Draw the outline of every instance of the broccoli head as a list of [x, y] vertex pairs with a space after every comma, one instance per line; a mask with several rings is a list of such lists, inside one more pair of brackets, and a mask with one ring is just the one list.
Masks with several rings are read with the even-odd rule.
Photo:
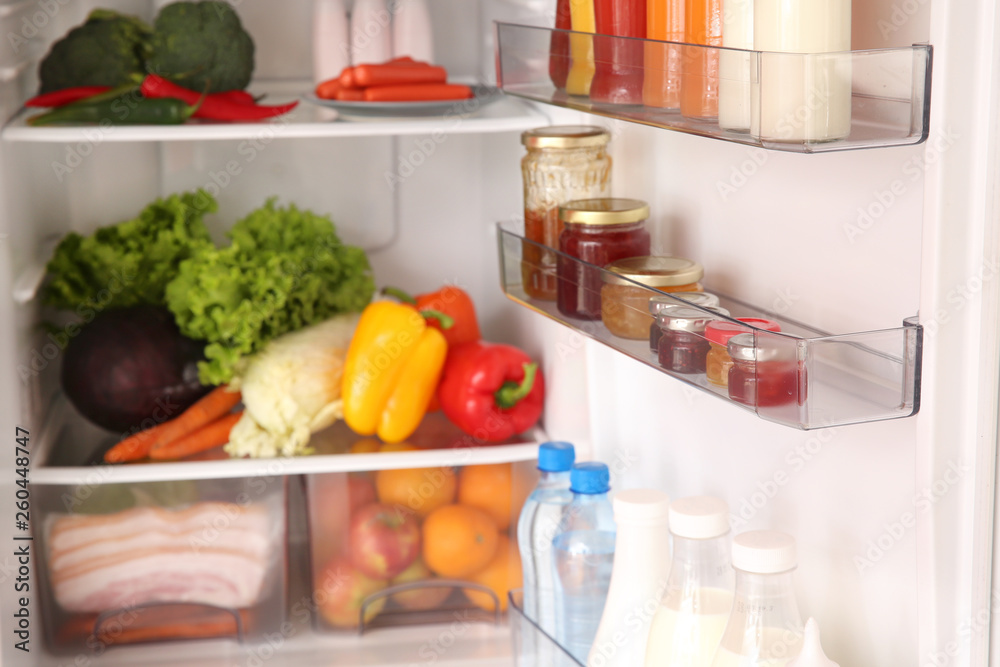
[[131, 82], [145, 74], [144, 61], [148, 51], [151, 29], [138, 18], [121, 14], [108, 10], [94, 10], [84, 24], [73, 29], [64, 37], [55, 43], [40, 64], [40, 92], [45, 93], [77, 86], [120, 86]]
[[254, 44], [250, 36], [243, 28], [237, 13], [228, 3], [216, 1], [179, 2], [163, 7], [156, 18], [151, 43], [151, 54], [147, 64], [148, 70], [193, 90], [213, 92], [244, 89], [249, 84], [254, 66]]

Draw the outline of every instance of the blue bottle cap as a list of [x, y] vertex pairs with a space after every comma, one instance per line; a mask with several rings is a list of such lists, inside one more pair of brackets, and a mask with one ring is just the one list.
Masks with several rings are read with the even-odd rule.
[[575, 493], [586, 494], [600, 494], [607, 493], [610, 489], [609, 483], [610, 481], [609, 470], [606, 464], [598, 462], [585, 462], [575, 464], [572, 468], [570, 477], [571, 491]]
[[542, 443], [539, 447], [538, 460], [538, 469], [545, 472], [562, 472], [569, 471], [572, 467], [575, 460], [575, 448], [570, 442], [554, 441]]

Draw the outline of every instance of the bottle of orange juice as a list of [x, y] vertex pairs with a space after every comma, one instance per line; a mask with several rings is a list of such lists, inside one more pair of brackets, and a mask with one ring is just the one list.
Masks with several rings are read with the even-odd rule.
[[718, 115], [719, 49], [706, 47], [720, 47], [722, 43], [722, 0], [686, 0], [684, 14], [684, 43], [702, 46], [684, 46], [682, 52], [682, 68], [680, 98], [680, 109], [683, 116], [696, 119], [715, 119]]
[[566, 92], [571, 95], [585, 96], [589, 95], [591, 83], [595, 72], [593, 39], [591, 35], [595, 32], [596, 28], [594, 9], [594, 0], [570, 0], [570, 13], [572, 30], [578, 33], [591, 33], [589, 34], [570, 34], [570, 48], [571, 64], [566, 83]]
[[[644, 62], [643, 105], [668, 109], [678, 109], [680, 104], [681, 46], [660, 43], [657, 41], [649, 41], [644, 44], [645, 49]], [[684, 42], [684, 0], [647, 0], [647, 39], [675, 42]]]

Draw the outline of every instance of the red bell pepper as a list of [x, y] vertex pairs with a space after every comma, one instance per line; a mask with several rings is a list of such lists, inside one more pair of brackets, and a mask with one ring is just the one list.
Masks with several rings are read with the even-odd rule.
[[437, 393], [443, 411], [450, 421], [467, 434], [485, 442], [501, 442], [532, 427], [541, 417], [544, 399], [544, 383], [541, 371], [526, 353], [511, 345], [486, 343], [479, 341], [450, 348]]
[[431, 319], [427, 323], [442, 331], [450, 348], [461, 344], [480, 341], [481, 335], [472, 298], [463, 290], [454, 286], [446, 286], [434, 292], [418, 295], [414, 297], [399, 289], [391, 287], [384, 288], [383, 292], [415, 307], [420, 311], [428, 311], [442, 313], [450, 318], [451, 325], [445, 328], [439, 320]]

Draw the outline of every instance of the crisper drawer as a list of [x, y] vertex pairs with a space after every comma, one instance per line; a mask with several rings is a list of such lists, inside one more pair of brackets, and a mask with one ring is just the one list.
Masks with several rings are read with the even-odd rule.
[[315, 626], [318, 632], [355, 633], [393, 626], [428, 623], [469, 622], [501, 623], [509, 590], [521, 586], [521, 570], [516, 535], [517, 516], [536, 478], [533, 461], [477, 463], [468, 458], [469, 451], [440, 451], [436, 461], [427, 460], [428, 451], [409, 458], [404, 451], [391, 465], [404, 467], [304, 475], [308, 511], [311, 594], [316, 603]]
[[287, 480], [283, 476], [225, 479], [33, 486], [34, 530], [37, 547], [41, 613], [47, 646], [54, 652], [86, 650], [113, 645], [200, 638], [234, 638], [247, 641], [278, 630], [285, 619], [287, 582]]

